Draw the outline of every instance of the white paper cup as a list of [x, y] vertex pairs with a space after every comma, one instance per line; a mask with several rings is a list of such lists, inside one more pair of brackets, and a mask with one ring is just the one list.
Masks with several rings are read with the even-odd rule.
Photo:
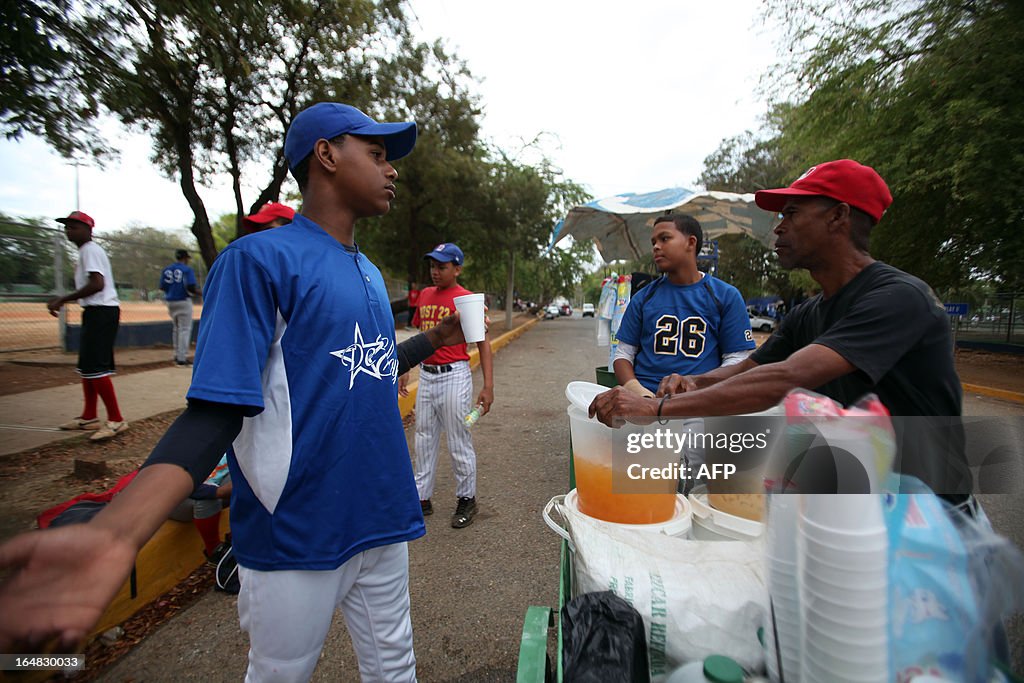
[[862, 571], [845, 569], [838, 569], [825, 564], [816, 562], [814, 558], [808, 557], [804, 566], [802, 578], [808, 585], [814, 585], [819, 592], [827, 594], [828, 589], [847, 590], [851, 589], [862, 590], [873, 590], [884, 593], [888, 590], [888, 572], [885, 564], [875, 570]]
[[801, 608], [805, 614], [811, 611], [819, 612], [828, 618], [841, 623], [846, 623], [854, 626], [874, 624], [882, 617], [887, 614], [888, 606], [888, 600], [886, 596], [869, 594], [863, 595], [854, 594], [852, 598], [834, 592], [824, 595], [805, 585], [801, 593]]
[[809, 632], [813, 631], [823, 633], [841, 642], [850, 642], [860, 644], [882, 641], [883, 648], [888, 640], [888, 624], [884, 618], [878, 620], [873, 624], [866, 623], [855, 625], [840, 623], [826, 617], [820, 613], [809, 613], [806, 619], [806, 625]]
[[799, 528], [804, 537], [825, 544], [844, 548], [851, 547], [858, 549], [874, 548], [880, 545], [888, 546], [888, 532], [884, 526], [860, 531], [852, 531], [823, 526], [808, 519], [803, 519]]
[[801, 519], [812, 522], [826, 529], [835, 529], [846, 533], [871, 532], [879, 529], [884, 530], [885, 524], [880, 496], [873, 494], [807, 494], [802, 496], [802, 512]]
[[476, 293], [453, 298], [455, 306], [460, 315], [461, 326], [467, 343], [479, 342], [484, 340], [485, 336], [484, 311], [485, 307], [484, 293]]

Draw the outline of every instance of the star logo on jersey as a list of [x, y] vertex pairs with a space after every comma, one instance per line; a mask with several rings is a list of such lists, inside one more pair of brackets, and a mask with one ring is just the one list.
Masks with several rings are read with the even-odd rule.
[[373, 342], [365, 342], [357, 322], [354, 329], [353, 343], [346, 348], [330, 352], [334, 356], [340, 359], [350, 372], [349, 390], [353, 388], [356, 377], [362, 372], [374, 379], [381, 380], [389, 377], [393, 383], [397, 381], [397, 371], [398, 363], [394, 350], [394, 344], [392, 340], [379, 334]]

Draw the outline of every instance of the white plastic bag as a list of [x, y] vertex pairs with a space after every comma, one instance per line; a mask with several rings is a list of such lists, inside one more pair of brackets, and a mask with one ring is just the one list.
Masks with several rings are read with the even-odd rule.
[[[629, 602], [642, 616], [647, 632], [652, 682], [657, 683], [682, 664], [714, 654], [730, 656], [748, 670], [762, 670], [764, 653], [757, 639], [757, 631], [765, 621], [767, 592], [763, 576], [763, 542], [699, 541], [630, 530], [596, 521], [565, 505], [557, 508], [567, 524], [574, 553], [574, 595], [596, 591], [611, 590]], [[545, 514], [546, 521], [554, 528], [550, 518]]]

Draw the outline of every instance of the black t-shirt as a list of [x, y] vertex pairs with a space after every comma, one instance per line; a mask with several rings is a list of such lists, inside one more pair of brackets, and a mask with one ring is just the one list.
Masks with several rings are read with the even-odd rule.
[[858, 369], [813, 390], [849, 406], [873, 391], [894, 417], [930, 416], [908, 420], [894, 420], [898, 444], [897, 470], [920, 478], [938, 494], [970, 491], [970, 475], [964, 458], [962, 429], [958, 420], [948, 418], [962, 415], [962, 390], [954, 365], [952, 337], [945, 309], [926, 283], [885, 263], [875, 262], [861, 271], [853, 279], [827, 300], [820, 294], [798, 305], [787, 315], [776, 332], [750, 358], [758, 364], [778, 363], [811, 343], [831, 348]]
[[848, 406], [870, 392], [875, 392], [893, 416], [960, 416], [962, 411], [962, 391], [954, 365], [952, 339], [946, 311], [928, 285], [919, 279], [881, 262], [873, 262], [827, 300], [820, 294], [802, 303], [786, 316], [779, 328], [750, 358], [758, 364], [779, 362], [812, 343], [829, 347], [856, 367], [857, 371], [813, 389]]

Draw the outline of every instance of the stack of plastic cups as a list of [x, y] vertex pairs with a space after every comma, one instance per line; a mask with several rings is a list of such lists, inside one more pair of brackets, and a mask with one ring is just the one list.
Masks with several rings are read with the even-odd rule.
[[879, 683], [888, 680], [888, 539], [879, 496], [872, 494], [804, 494], [800, 519], [800, 582], [802, 617], [801, 679], [805, 681], [830, 681], [838, 683]]
[[777, 493], [768, 497], [766, 541], [766, 578], [770, 601], [769, 621], [766, 630], [766, 665], [770, 680], [776, 682], [797, 683], [800, 679], [801, 619], [799, 584], [797, 531], [799, 515], [800, 495]]

